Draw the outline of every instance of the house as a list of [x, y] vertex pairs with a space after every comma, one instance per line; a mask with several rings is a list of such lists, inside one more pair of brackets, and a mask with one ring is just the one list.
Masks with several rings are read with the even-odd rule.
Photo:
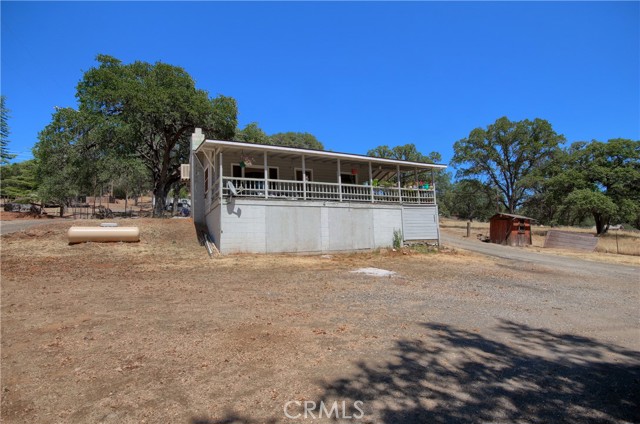
[[490, 218], [490, 242], [493, 243], [514, 246], [526, 246], [532, 244], [531, 223], [534, 219], [525, 216], [503, 213], [498, 213]]
[[221, 253], [251, 252], [256, 253], [295, 252], [313, 253], [360, 250], [392, 246], [394, 232], [402, 231], [404, 241], [419, 240], [439, 241], [438, 210], [433, 182], [433, 172], [446, 166], [306, 149], [206, 139], [199, 128], [191, 137], [190, 168], [192, 215], [197, 229], [208, 234]]

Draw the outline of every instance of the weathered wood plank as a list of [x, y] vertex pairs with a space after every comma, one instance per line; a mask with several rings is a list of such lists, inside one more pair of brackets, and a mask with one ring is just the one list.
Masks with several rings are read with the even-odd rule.
[[570, 249], [588, 251], [594, 251], [599, 239], [590, 234], [579, 233], [553, 230], [548, 231], [545, 239], [544, 248], [551, 248]]

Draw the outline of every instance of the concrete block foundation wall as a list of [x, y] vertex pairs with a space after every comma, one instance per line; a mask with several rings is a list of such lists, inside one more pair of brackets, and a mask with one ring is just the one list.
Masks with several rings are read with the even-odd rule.
[[214, 206], [206, 217], [208, 228], [222, 254], [245, 252], [260, 253], [297, 252], [302, 253], [317, 253], [371, 249], [391, 246], [393, 241], [393, 231], [402, 229], [402, 205], [374, 205], [365, 203], [286, 201], [232, 198], [223, 200], [219, 206]]

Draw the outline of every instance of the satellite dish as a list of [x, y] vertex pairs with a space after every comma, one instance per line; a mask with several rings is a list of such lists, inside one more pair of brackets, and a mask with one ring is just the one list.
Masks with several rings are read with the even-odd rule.
[[228, 181], [227, 183], [227, 187], [233, 196], [236, 197], [238, 194], [238, 192], [232, 181]]

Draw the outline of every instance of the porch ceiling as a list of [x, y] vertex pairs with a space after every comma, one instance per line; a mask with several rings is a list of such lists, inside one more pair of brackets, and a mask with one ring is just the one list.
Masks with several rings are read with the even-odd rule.
[[418, 169], [441, 169], [446, 168], [446, 165], [438, 164], [430, 164], [372, 157], [361, 155], [306, 149], [276, 146], [217, 140], [205, 140], [196, 150], [196, 152], [218, 152], [241, 151], [259, 153], [268, 152], [269, 156], [288, 158], [305, 156], [306, 159], [316, 162], [333, 162], [339, 159], [345, 164], [352, 163], [357, 163], [361, 164], [370, 162], [378, 166], [383, 166], [388, 170], [395, 170], [399, 166], [402, 171]]

